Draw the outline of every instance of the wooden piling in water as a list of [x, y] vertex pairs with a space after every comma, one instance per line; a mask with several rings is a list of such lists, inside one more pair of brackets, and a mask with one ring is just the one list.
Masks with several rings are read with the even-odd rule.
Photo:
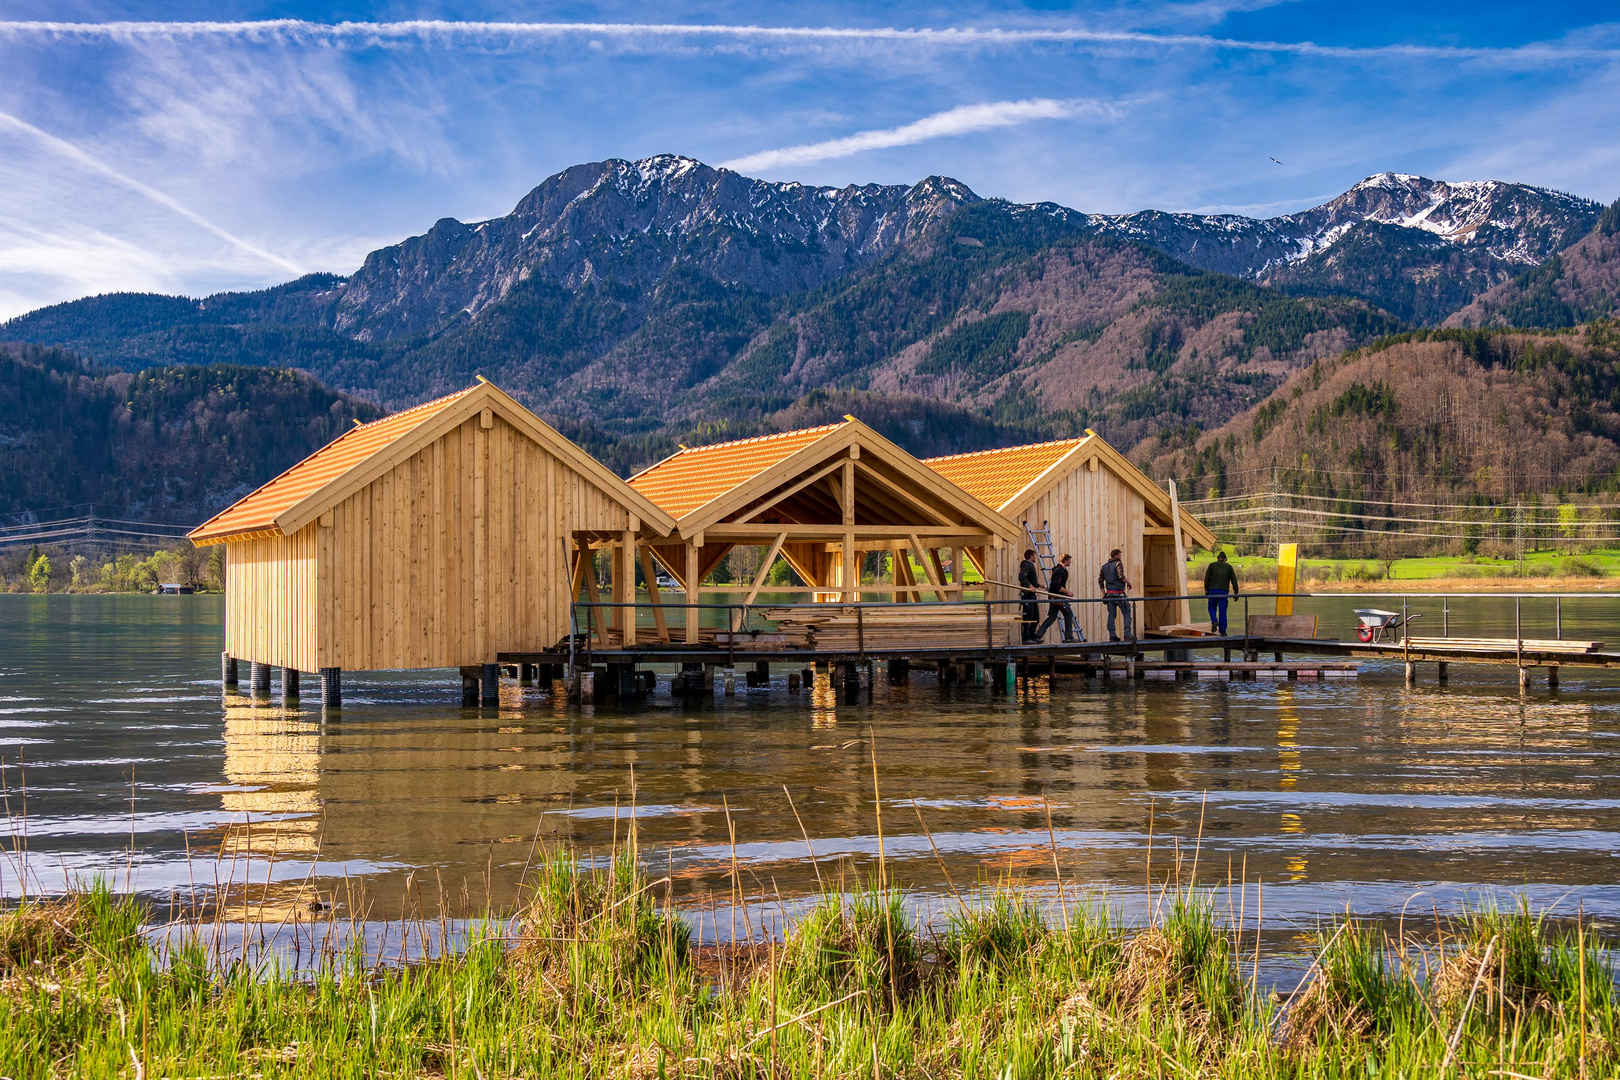
[[284, 666], [281, 671], [281, 693], [284, 701], [300, 698], [300, 673], [296, 668]]
[[499, 665], [494, 663], [486, 663], [481, 665], [480, 682], [480, 705], [484, 707], [499, 705]]
[[335, 667], [323, 667], [319, 672], [323, 708], [332, 709], [340, 708], [342, 703], [341, 682], [341, 668]]
[[270, 693], [270, 665], [255, 661], [250, 663], [250, 690], [253, 697], [268, 697]]
[[238, 661], [227, 652], [222, 652], [221, 656], [222, 664], [222, 685], [226, 688], [235, 688], [239, 685]]

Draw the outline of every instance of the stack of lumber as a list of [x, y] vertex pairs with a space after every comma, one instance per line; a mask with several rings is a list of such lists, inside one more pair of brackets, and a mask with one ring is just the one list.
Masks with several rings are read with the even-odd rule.
[[1422, 637], [1409, 637], [1405, 642], [1408, 647], [1428, 651], [1456, 650], [1463, 651], [1516, 651], [1522, 648], [1526, 652], [1592, 653], [1600, 650], [1604, 643], [1600, 641], [1593, 641], [1562, 639], [1522, 639], [1504, 638]]
[[866, 650], [1004, 648], [1018, 641], [1019, 620], [1016, 614], [997, 614], [987, 623], [984, 608], [972, 605], [917, 605], [913, 610], [867, 609], [858, 617], [854, 610], [829, 604], [825, 612], [803, 607], [761, 610], [762, 616], [778, 623], [783, 631], [806, 630], [812, 648], [834, 652]]
[[712, 643], [720, 648], [730, 646], [739, 649], [756, 649], [768, 651], [795, 648], [808, 648], [812, 646], [810, 630], [803, 626], [791, 627], [783, 626], [773, 630], [744, 630], [729, 632], [723, 629], [704, 628], [700, 630], [700, 638], [704, 644]]

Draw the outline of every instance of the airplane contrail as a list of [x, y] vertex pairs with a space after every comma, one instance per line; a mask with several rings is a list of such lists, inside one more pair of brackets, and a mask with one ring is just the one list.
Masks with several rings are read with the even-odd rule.
[[1612, 48], [1566, 47], [1543, 43], [1504, 47], [1479, 47], [1400, 44], [1357, 46], [1228, 38], [1191, 34], [1160, 34], [1138, 31], [1077, 28], [764, 26], [750, 24], [475, 21], [431, 20], [319, 22], [295, 19], [223, 21], [103, 21], [18, 20], [0, 21], [0, 35], [93, 38], [133, 41], [141, 38], [226, 37], [295, 40], [386, 40], [450, 38], [539, 38], [589, 35], [611, 37], [720, 37], [743, 40], [893, 42], [942, 47], [975, 47], [1040, 43], [1188, 47], [1346, 58], [1395, 57], [1430, 57], [1569, 62], [1573, 59], [1614, 60], [1620, 51]]
[[1116, 106], [1090, 99], [1036, 99], [982, 103], [955, 107], [894, 128], [869, 130], [819, 142], [757, 152], [722, 162], [721, 167], [737, 170], [763, 170], [792, 165], [801, 165], [845, 157], [870, 150], [912, 145], [934, 139], [1018, 125], [1037, 120], [1084, 116], [1109, 116], [1119, 112]]
[[296, 275], [304, 274], [304, 269], [296, 264], [229, 232], [167, 194], [111, 167], [74, 144], [41, 129], [8, 113], [0, 112], [0, 127], [9, 127], [33, 137], [74, 162], [119, 184], [170, 210], [185, 219], [243, 251]]

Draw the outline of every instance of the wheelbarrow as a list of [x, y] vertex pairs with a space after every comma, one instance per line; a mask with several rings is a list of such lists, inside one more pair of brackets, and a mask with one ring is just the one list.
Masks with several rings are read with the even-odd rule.
[[1354, 609], [1359, 621], [1357, 632], [1358, 639], [1364, 643], [1375, 643], [1380, 641], [1386, 632], [1391, 632], [1402, 627], [1403, 623], [1422, 617], [1419, 615], [1412, 615], [1404, 619], [1400, 613], [1378, 609]]

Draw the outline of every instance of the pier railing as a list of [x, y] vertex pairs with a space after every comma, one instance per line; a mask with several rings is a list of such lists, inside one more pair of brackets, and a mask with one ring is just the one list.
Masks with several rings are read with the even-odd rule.
[[[843, 615], [853, 618], [853, 641], [844, 634], [845, 647], [803, 650], [864, 658], [870, 655], [902, 655], [908, 652], [957, 652], [999, 658], [1056, 652], [1084, 653], [1090, 651], [1133, 652], [1148, 644], [1152, 649], [1226, 647], [1251, 652], [1262, 639], [1249, 634], [1250, 618], [1255, 602], [1322, 598], [1401, 601], [1400, 636], [1388, 644], [1405, 643], [1408, 624], [1424, 616], [1410, 612], [1413, 601], [1440, 601], [1441, 613], [1433, 637], [1452, 637], [1450, 601], [1457, 598], [1514, 600], [1513, 640], [1524, 651], [1524, 601], [1551, 601], [1555, 640], [1564, 638], [1563, 600], [1571, 599], [1616, 599], [1620, 592], [1459, 592], [1245, 593], [1229, 598], [1238, 632], [1222, 637], [1143, 636], [1145, 606], [1208, 601], [1204, 594], [1103, 597], [1060, 597], [1042, 590], [1036, 603], [1045, 617], [1054, 601], [1078, 613], [1086, 605], [1126, 604], [1130, 610], [1129, 633], [1119, 641], [1023, 642], [1017, 623], [996, 616], [1020, 613], [1029, 600], [983, 596], [943, 601], [776, 601], [668, 603], [575, 600], [571, 606], [570, 661], [582, 650], [588, 664], [596, 650], [622, 651], [624, 620], [636, 621], [635, 648], [661, 652], [691, 649], [712, 656], [723, 650], [730, 665], [739, 654], [784, 653], [794, 649], [756, 649], [750, 639], [782, 631], [783, 624], [800, 617], [807, 622]], [[869, 642], [868, 628], [877, 622], [892, 631], [896, 615], [937, 615], [943, 612], [961, 613], [955, 644], [941, 647], [919, 632], [915, 641], [897, 645], [891, 632], [882, 646]], [[960, 640], [970, 618], [984, 626], [983, 643]], [[687, 619], [699, 619], [699, 642], [686, 643]], [[1325, 643], [1355, 636], [1353, 625], [1323, 639]]]

